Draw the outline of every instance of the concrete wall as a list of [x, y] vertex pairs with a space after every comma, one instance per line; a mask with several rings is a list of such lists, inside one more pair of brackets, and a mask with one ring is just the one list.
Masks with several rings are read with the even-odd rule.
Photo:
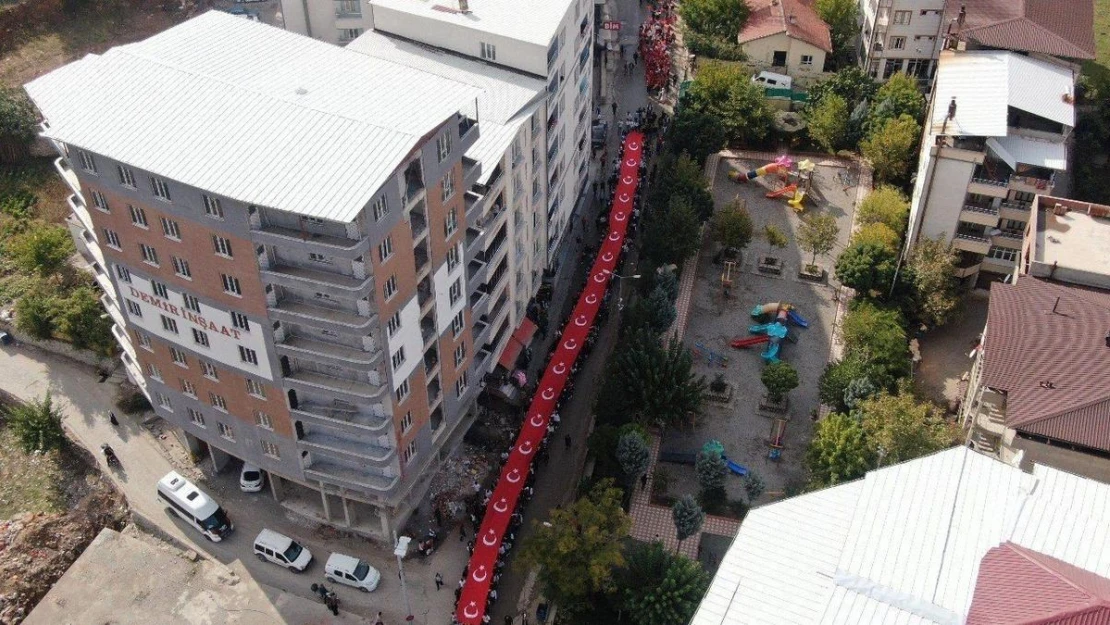
[[960, 212], [967, 194], [967, 187], [975, 167], [974, 163], [937, 156], [932, 158], [925, 149], [922, 159], [912, 200], [910, 224], [911, 229], [909, 240], [914, 243], [922, 238], [936, 238], [943, 235], [945, 241], [951, 241], [958, 226]]
[[[760, 69], [771, 69], [775, 51], [785, 51], [787, 56], [786, 73], [798, 81], [803, 83], [808, 79], [813, 79], [821, 75], [824, 65], [826, 52], [806, 42], [789, 37], [786, 33], [780, 33], [742, 44], [743, 51], [748, 57], [750, 63]], [[805, 54], [813, 57], [813, 65], [801, 66], [801, 58]]]
[[1026, 471], [1031, 471], [1034, 464], [1044, 464], [1071, 473], [1100, 481], [1106, 483], [1110, 483], [1110, 460], [1096, 456], [1013, 436], [1013, 430], [1008, 430], [1007, 435], [1007, 443], [1000, 454], [1003, 460], [1012, 464], [1018, 452], [1024, 452], [1019, 467]]

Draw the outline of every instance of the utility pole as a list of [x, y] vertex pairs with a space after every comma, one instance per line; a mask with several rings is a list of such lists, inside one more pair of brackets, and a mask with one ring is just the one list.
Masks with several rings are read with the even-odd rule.
[[407, 554], [408, 548], [411, 538], [407, 536], [402, 536], [398, 539], [394, 531], [394, 536], [396, 543], [394, 554], [397, 558], [399, 574], [406, 615], [406, 621], [410, 622], [414, 621], [414, 616], [412, 612], [407, 592], [406, 582], [403, 567], [403, 559]]

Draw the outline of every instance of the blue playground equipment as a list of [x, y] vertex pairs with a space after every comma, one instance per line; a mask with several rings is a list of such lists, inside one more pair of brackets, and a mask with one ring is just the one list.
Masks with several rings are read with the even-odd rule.
[[808, 328], [809, 322], [800, 316], [795, 310], [791, 308], [787, 312], [787, 317], [791, 322], [800, 327], [804, 328]]
[[761, 355], [764, 360], [770, 363], [779, 362], [778, 353], [779, 355], [781, 340], [787, 336], [788, 330], [786, 326], [777, 321], [772, 323], [760, 324], [754, 325], [749, 327], [749, 332], [753, 334], [764, 334], [771, 338], [764, 351]]
[[728, 459], [724, 452], [724, 447], [718, 440], [709, 440], [703, 446], [702, 453], [708, 456], [718, 455], [724, 459], [729, 470], [733, 473], [740, 476], [746, 476], [750, 471], [745, 467]]
[[730, 460], [726, 457], [722, 456], [725, 460], [728, 467], [730, 471], [739, 476], [745, 476], [750, 472], [747, 468], [734, 462]]
[[700, 342], [695, 344], [694, 348], [692, 351], [695, 357], [705, 357], [707, 361], [708, 366], [712, 367], [718, 365], [723, 368], [727, 368], [729, 360], [727, 356], [710, 349]]

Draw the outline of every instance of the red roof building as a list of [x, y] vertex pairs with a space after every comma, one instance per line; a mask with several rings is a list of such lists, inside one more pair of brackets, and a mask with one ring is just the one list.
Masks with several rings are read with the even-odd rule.
[[743, 44], [777, 34], [784, 33], [791, 38], [808, 43], [828, 53], [832, 52], [830, 28], [817, 14], [810, 3], [799, 0], [751, 0], [747, 2], [751, 10], [749, 18], [739, 34], [738, 42]]
[[948, 23], [959, 19], [961, 10], [965, 11], [962, 26], [952, 25], [954, 35], [957, 30], [960, 38], [983, 47], [1028, 52], [1038, 52], [1052, 56], [1076, 59], [1095, 59], [1095, 42], [1093, 30], [1094, 9], [1092, 0], [963, 0], [946, 3], [945, 18]]

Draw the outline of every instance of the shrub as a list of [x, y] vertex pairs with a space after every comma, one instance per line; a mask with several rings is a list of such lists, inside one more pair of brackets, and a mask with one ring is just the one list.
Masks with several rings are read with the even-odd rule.
[[781, 402], [787, 393], [799, 385], [799, 378], [796, 370], [788, 363], [780, 361], [775, 363], [768, 364], [763, 370], [760, 378], [767, 391], [769, 399], [775, 403]]

